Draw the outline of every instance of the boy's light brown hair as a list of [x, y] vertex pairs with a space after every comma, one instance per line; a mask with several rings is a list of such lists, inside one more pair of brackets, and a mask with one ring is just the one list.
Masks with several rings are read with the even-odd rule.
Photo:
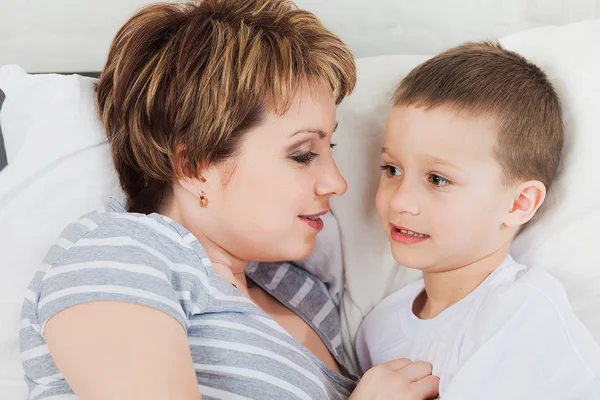
[[503, 168], [506, 183], [531, 180], [541, 181], [546, 187], [550, 187], [556, 175], [563, 146], [563, 126], [561, 105], [557, 94], [544, 72], [538, 67], [516, 53], [505, 49], [499, 43], [487, 42], [471, 42], [448, 50], [423, 63], [408, 74], [397, 87], [393, 96], [393, 106], [411, 106], [427, 108], [446, 107], [453, 111], [476, 117], [482, 116], [496, 119], [499, 128], [496, 149], [497, 158]]
[[337, 104], [354, 89], [356, 78], [353, 54], [340, 39], [325, 28], [313, 14], [299, 9], [289, 0], [203, 0], [179, 4], [160, 3], [143, 8], [122, 27], [112, 42], [107, 61], [97, 86], [99, 113], [107, 133], [120, 183], [127, 197], [127, 210], [134, 212], [150, 213], [158, 211], [177, 174], [174, 167], [181, 164], [175, 149], [185, 149], [186, 174], [196, 178], [199, 168], [223, 161], [235, 155], [245, 132], [261, 123], [269, 110], [281, 115], [286, 112], [297, 89], [304, 83], [330, 85]]

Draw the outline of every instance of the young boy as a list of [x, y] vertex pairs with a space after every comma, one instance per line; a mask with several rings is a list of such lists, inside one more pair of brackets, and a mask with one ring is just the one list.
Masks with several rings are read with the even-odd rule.
[[422, 271], [423, 279], [390, 295], [366, 317], [357, 334], [356, 349], [362, 370], [398, 358], [427, 361], [433, 365], [433, 373], [440, 377], [440, 400], [600, 399], [600, 348], [572, 311], [562, 285], [545, 271], [520, 265], [509, 256], [510, 242], [541, 206], [556, 174], [563, 143], [563, 127], [559, 98], [543, 72], [524, 58], [493, 43], [466, 43], [436, 56], [415, 69], [397, 87], [393, 99], [394, 107], [388, 120], [382, 152], [382, 176], [376, 200], [377, 209], [396, 261], [404, 266]]

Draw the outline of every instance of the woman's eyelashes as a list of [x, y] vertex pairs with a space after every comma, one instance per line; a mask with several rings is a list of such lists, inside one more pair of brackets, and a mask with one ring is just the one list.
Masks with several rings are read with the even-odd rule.
[[[303, 164], [308, 164], [314, 160], [319, 156], [319, 153], [316, 153], [312, 151], [298, 151], [289, 156], [292, 160], [298, 163]], [[337, 146], [335, 143], [330, 143], [329, 146], [332, 149]]]
[[311, 151], [306, 151], [308, 152], [296, 152], [291, 155], [290, 156], [291, 159], [296, 162], [300, 164], [304, 164], [305, 165], [310, 163], [320, 155]]

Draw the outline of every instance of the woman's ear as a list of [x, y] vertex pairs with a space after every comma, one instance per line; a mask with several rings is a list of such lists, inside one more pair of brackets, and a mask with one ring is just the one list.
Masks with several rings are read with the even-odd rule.
[[188, 177], [195, 177], [196, 174], [192, 174], [188, 160], [186, 148], [184, 145], [178, 145], [175, 149], [172, 156], [171, 163], [174, 175], [175, 175], [176, 179], [182, 179]]
[[202, 170], [200, 170], [195, 173], [190, 169], [186, 149], [184, 145], [180, 145], [176, 147], [172, 156], [172, 167], [175, 178], [180, 185], [189, 192], [195, 195], [202, 189], [202, 183], [206, 182], [206, 180], [202, 174]]
[[535, 180], [520, 183], [515, 187], [511, 201], [511, 205], [504, 222], [507, 227], [518, 227], [522, 226], [531, 220], [544, 201], [546, 196], [546, 187], [542, 182]]

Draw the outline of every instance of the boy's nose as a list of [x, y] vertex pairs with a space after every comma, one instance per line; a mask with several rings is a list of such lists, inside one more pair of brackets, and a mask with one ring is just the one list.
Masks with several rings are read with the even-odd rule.
[[397, 213], [401, 213], [413, 215], [419, 215], [420, 210], [417, 193], [416, 189], [412, 188], [404, 181], [399, 184], [390, 201], [390, 208]]

